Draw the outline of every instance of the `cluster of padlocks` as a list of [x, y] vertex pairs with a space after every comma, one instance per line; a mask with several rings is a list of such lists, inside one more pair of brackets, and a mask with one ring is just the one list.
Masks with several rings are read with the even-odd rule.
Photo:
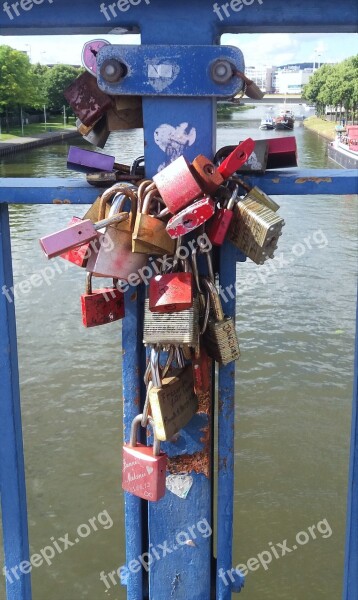
[[[106, 188], [82, 218], [74, 217], [67, 228], [39, 240], [48, 259], [60, 256], [86, 270], [86, 289], [81, 298], [83, 324], [89, 328], [125, 318], [123, 285], [137, 285], [143, 281], [148, 284], [143, 317], [143, 343], [148, 347], [149, 363], [145, 374], [146, 398], [143, 413], [133, 421], [130, 442], [123, 449], [123, 489], [147, 500], [156, 501], [165, 494], [166, 454], [160, 451], [160, 441], [171, 441], [189, 422], [198, 410], [198, 403], [211, 392], [211, 361], [225, 366], [239, 358], [240, 352], [234, 320], [225, 315], [216, 281], [211, 251], [228, 240], [258, 265], [273, 257], [285, 222], [278, 214], [279, 206], [259, 188], [250, 189], [240, 176], [247, 170], [263, 172], [266, 167], [289, 166], [296, 163], [296, 146], [293, 138], [254, 141], [249, 138], [237, 146], [222, 148], [213, 159], [200, 154], [191, 163], [182, 155], [157, 173], [152, 180], [145, 178], [144, 158], [140, 157], [130, 166], [116, 163], [114, 157], [73, 147], [69, 150], [68, 165], [87, 171], [87, 179], [91, 184]], [[97, 145], [102, 145], [110, 128], [126, 128], [115, 113], [123, 98], [111, 99], [98, 88], [95, 77], [95, 52], [87, 58], [87, 71], [72, 84], [65, 94], [78, 118], [78, 127], [82, 134]], [[153, 426], [154, 445], [148, 447], [137, 442], [138, 428]], [[92, 290], [92, 277], [107, 277], [113, 280], [113, 286]], [[129, 126], [141, 126], [138, 117], [139, 98], [133, 107], [138, 119]], [[101, 130], [102, 142], [97, 142]]]

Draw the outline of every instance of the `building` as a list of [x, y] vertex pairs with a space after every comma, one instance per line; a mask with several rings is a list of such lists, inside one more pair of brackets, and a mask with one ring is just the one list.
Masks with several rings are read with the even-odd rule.
[[286, 94], [302, 94], [303, 88], [309, 81], [310, 78], [313, 74], [313, 67], [301, 69], [299, 65], [292, 65], [278, 68], [275, 73], [274, 86], [275, 93]]

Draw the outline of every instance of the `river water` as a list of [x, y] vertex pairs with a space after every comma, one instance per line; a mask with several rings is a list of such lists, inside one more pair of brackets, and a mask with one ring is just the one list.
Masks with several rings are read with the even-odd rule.
[[[243, 597], [249, 600], [337, 600], [341, 594], [343, 567], [348, 456], [349, 451], [357, 264], [357, 196], [277, 197], [286, 225], [278, 250], [281, 257], [269, 271], [250, 262], [238, 265], [237, 325], [243, 354], [237, 366], [237, 409], [235, 483], [234, 566], [275, 547], [277, 556], [265, 568], [252, 563], [254, 571], [248, 573]], [[78, 527], [97, 516], [97, 531], [82, 527], [80, 541], [33, 570], [33, 600], [123, 600], [126, 592], [117, 585], [108, 590], [99, 579], [100, 571], [110, 572], [125, 563], [123, 504], [120, 484], [122, 427], [120, 324], [85, 331], [81, 324], [79, 297], [84, 289], [83, 273], [57, 258], [58, 270], [49, 284], [43, 281], [26, 293], [18, 291], [16, 302], [31, 551], [35, 553], [67, 534], [74, 541]], [[62, 227], [73, 215], [73, 206], [11, 206], [12, 238], [15, 284], [48, 267], [39, 247], [38, 237]], [[67, 143], [7, 158], [0, 163], [0, 176], [84, 176], [66, 170]], [[249, 135], [258, 138], [277, 133], [257, 131], [263, 108], [234, 114], [232, 119], [218, 122], [218, 147], [235, 143]], [[297, 123], [295, 129], [299, 150], [300, 167], [334, 167], [327, 158], [326, 142]], [[105, 150], [115, 152], [118, 160], [130, 160], [143, 152], [142, 131], [113, 134]], [[0, 599], [5, 595], [0, 582]], [[281, 551], [286, 544], [292, 551]]]

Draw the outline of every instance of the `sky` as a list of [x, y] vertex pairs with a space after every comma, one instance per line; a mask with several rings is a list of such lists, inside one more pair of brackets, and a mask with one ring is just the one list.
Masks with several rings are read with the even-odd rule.
[[[222, 38], [222, 44], [238, 46], [243, 52], [247, 66], [277, 66], [299, 62], [339, 62], [350, 56], [358, 54], [358, 34], [327, 34], [290, 34], [286, 33], [278, 34], [225, 34]], [[71, 36], [71, 44], [68, 43], [69, 36], [52, 36], [0, 36], [0, 45], [8, 45], [16, 49], [28, 52], [32, 63], [51, 64], [61, 63], [68, 64], [81, 64], [81, 51], [85, 42], [95, 38], [95, 35], [81, 35]], [[117, 43], [132, 44], [139, 43], [139, 35], [130, 34], [126, 35], [106, 35], [100, 36], [113, 44]]]

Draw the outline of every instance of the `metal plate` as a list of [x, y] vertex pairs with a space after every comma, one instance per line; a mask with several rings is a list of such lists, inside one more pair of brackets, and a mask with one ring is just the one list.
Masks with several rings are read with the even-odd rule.
[[[237, 48], [229, 46], [181, 46], [177, 45], [167, 46], [110, 45], [100, 49], [97, 55], [97, 76], [100, 89], [110, 95], [173, 96], [194, 96], [225, 97], [237, 94], [243, 88], [243, 81], [238, 77], [232, 77], [227, 84], [216, 84], [211, 77], [211, 66], [213, 62], [219, 59], [227, 60], [234, 64], [238, 70], [244, 71], [245, 66], [242, 52]], [[125, 64], [129, 73], [120, 81], [116, 83], [107, 83], [100, 72], [104, 61], [114, 59]]]

